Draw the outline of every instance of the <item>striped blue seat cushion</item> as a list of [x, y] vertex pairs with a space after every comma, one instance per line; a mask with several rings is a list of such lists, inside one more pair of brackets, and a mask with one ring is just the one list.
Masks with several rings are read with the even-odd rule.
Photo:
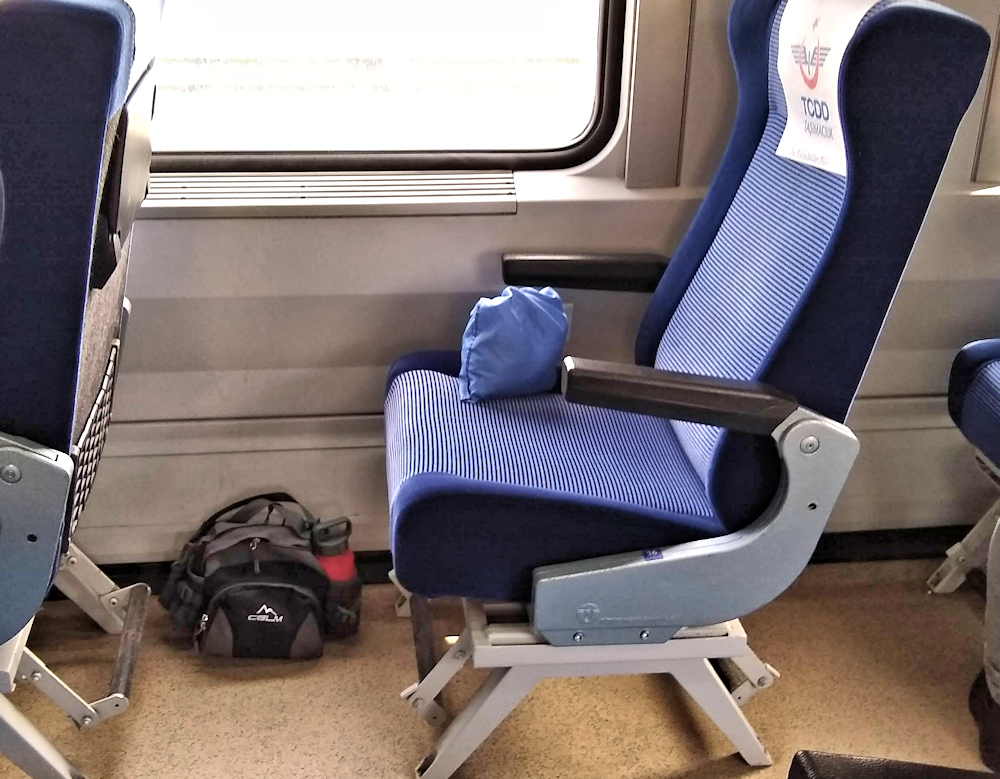
[[561, 395], [549, 393], [470, 404], [458, 402], [457, 379], [437, 372], [420, 370], [405, 373], [393, 383], [386, 401], [387, 431], [387, 474], [391, 506], [403, 481], [421, 473], [435, 473], [628, 503], [659, 510], [702, 517], [712, 516], [704, 488], [678, 445], [668, 420], [566, 402]]
[[[403, 585], [427, 595], [456, 595], [504, 599], [528, 597], [531, 570], [539, 565], [721, 535], [726, 530], [712, 514], [704, 487], [680, 447], [668, 420], [567, 403], [560, 395], [551, 393], [470, 404], [459, 403], [457, 378], [430, 370], [411, 370], [396, 376], [389, 389], [386, 404], [387, 471], [394, 564]], [[462, 492], [478, 496], [460, 510], [441, 510], [442, 495]], [[489, 558], [496, 581], [484, 582], [482, 567], [468, 561]]]
[[[786, 102], [777, 70], [778, 30], [785, 3], [780, 4], [771, 30], [768, 85], [769, 112], [762, 139], [720, 229], [662, 335], [654, 364], [656, 368], [740, 380], [758, 379], [825, 254], [844, 202], [847, 179], [776, 156], [776, 150], [787, 121]], [[724, 432], [721, 428], [682, 422], [673, 422], [678, 439], [704, 483], [708, 483], [713, 460]]]
[[960, 411], [960, 428], [966, 438], [994, 463], [1000, 465], [1000, 360], [994, 360], [981, 365], [968, 387]]

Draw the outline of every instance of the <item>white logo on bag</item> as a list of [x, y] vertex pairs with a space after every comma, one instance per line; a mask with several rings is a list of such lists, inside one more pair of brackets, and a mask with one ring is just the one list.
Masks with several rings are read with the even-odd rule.
[[263, 603], [255, 614], [251, 614], [247, 617], [247, 621], [257, 622], [280, 623], [283, 621], [283, 615], [278, 615], [276, 611]]

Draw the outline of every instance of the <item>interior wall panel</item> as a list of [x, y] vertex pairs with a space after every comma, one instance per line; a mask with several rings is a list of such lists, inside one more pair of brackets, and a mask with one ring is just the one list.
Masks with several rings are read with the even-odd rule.
[[726, 145], [736, 113], [736, 82], [728, 47], [727, 24], [730, 2], [726, 0], [694, 0], [692, 13], [690, 53], [679, 178], [681, 186], [705, 187], [711, 182]]
[[[388, 548], [388, 510], [385, 494], [384, 443], [381, 415], [355, 416], [113, 424], [101, 470], [76, 540], [101, 563], [171, 559], [202, 520], [220, 506], [255, 492], [286, 490], [323, 516], [349, 515], [355, 525], [354, 548], [364, 551]], [[943, 398], [859, 401], [849, 421], [861, 441], [861, 454], [827, 528], [836, 531], [970, 524], [993, 500], [994, 489], [974, 463], [973, 450], [949, 422]]]

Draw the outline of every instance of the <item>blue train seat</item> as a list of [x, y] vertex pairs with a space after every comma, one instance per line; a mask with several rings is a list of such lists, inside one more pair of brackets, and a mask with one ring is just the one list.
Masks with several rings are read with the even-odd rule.
[[[857, 441], [844, 425], [949, 152], [956, 130], [980, 84], [991, 42], [975, 21], [925, 0], [829, 3], [824, 0], [734, 0], [728, 31], [740, 95], [730, 142], [704, 201], [659, 282], [637, 334], [634, 365], [567, 357], [560, 392], [467, 405], [458, 400], [455, 354], [410, 354], [390, 372], [385, 411], [392, 553], [397, 582], [415, 596], [459, 596], [466, 599], [467, 632], [405, 697], [428, 722], [447, 723], [448, 716], [433, 699], [465, 659], [495, 670], [417, 770], [426, 779], [446, 778], [537, 681], [546, 676], [665, 671], [675, 675], [753, 765], [769, 760], [736, 704], [777, 677], [747, 649], [738, 619], [782, 593], [807, 563], [857, 453]], [[707, 658], [732, 657], [750, 686], [725, 690]], [[524, 603], [522, 630], [484, 600]], [[533, 283], [555, 283], [541, 271]], [[429, 634], [414, 622], [415, 638]]]
[[[953, 362], [949, 380], [948, 409], [953, 422], [976, 451], [976, 459], [982, 470], [996, 485], [1000, 486], [1000, 339], [987, 339], [970, 343], [963, 347]], [[997, 500], [983, 515], [961, 542], [952, 546], [947, 553], [946, 559], [927, 581], [931, 591], [941, 594], [953, 592], [964, 582], [971, 571], [986, 567], [991, 538], [1000, 516], [1000, 500]]]
[[[31, 777], [82, 777], [4, 697], [19, 683], [34, 683], [83, 728], [126, 710], [149, 590], [145, 584], [119, 589], [71, 540], [93, 484], [109, 424], [116, 374], [129, 308], [124, 292], [133, 221], [146, 192], [151, 154], [149, 136], [154, 86], [151, 76], [153, 35], [162, 10], [162, 0], [8, 0], [0, 4], [0, 236], [0, 604], [0, 750]], [[24, 645], [33, 619], [54, 583], [107, 630], [123, 634], [109, 695], [91, 704], [76, 695]]]
[[949, 384], [948, 407], [951, 418], [969, 441], [992, 463], [1000, 463], [1000, 339], [988, 339], [970, 343], [961, 350], [952, 365]]

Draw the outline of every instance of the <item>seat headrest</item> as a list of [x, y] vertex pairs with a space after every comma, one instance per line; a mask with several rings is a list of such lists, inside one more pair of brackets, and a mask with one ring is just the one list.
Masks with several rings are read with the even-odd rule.
[[843, 177], [847, 177], [848, 153], [842, 114], [843, 66], [863, 21], [873, 21], [885, 12], [895, 9], [920, 9], [947, 17], [965, 18], [945, 7], [926, 0], [788, 0], [782, 9], [778, 29], [777, 75], [784, 95], [787, 121], [776, 152], [778, 156]]
[[[108, 118], [114, 116], [124, 104], [128, 92], [130, 72], [135, 51], [135, 16], [129, 3], [124, 0], [5, 0], [0, 5], [0, 24], [9, 29], [19, 28], [28, 39], [38, 34], [38, 19], [65, 20], [64, 29], [69, 32], [76, 31], [93, 46], [93, 28], [83, 22], [104, 22], [117, 29], [119, 37], [105, 36], [105, 45], [113, 47], [118, 60], [112, 92], [107, 113]], [[72, 60], [63, 63], [68, 71], [74, 69]], [[41, 28], [43, 32], [52, 28], [47, 25]]]
[[842, 63], [860, 22], [882, 0], [788, 0], [779, 22], [777, 72], [786, 103], [787, 121], [776, 151], [778, 156], [845, 177], [847, 173], [847, 154], [840, 110], [840, 76]]

